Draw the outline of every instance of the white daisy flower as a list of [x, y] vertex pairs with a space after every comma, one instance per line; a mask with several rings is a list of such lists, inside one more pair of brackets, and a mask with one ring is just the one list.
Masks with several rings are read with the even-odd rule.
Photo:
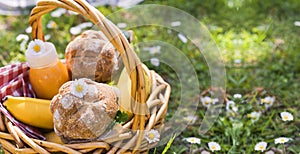
[[296, 26], [300, 26], [300, 21], [295, 21], [294, 24]]
[[207, 96], [203, 97], [201, 97], [200, 100], [202, 103], [202, 105], [208, 108], [209, 108], [213, 100], [209, 97]]
[[210, 152], [205, 150], [204, 150], [200, 153], [203, 154], [210, 154]]
[[291, 140], [292, 139], [284, 137], [280, 137], [275, 139], [275, 144], [283, 144]]
[[75, 27], [78, 27], [82, 29], [85, 29], [93, 26], [93, 23], [89, 22], [86, 22], [82, 23]]
[[66, 9], [58, 8], [58, 9], [50, 13], [52, 14], [49, 14], [53, 17], [60, 17], [61, 15], [66, 13]]
[[233, 106], [232, 109], [234, 112], [238, 112], [238, 107], [237, 106]]
[[240, 64], [241, 63], [241, 59], [235, 59], [234, 62], [236, 64]]
[[275, 152], [271, 150], [270, 150], [266, 152], [264, 153], [266, 154], [275, 154]]
[[293, 121], [293, 119], [294, 119], [292, 114], [288, 112], [281, 112], [280, 115], [282, 120], [285, 121]]
[[23, 40], [28, 41], [29, 40], [29, 36], [25, 34], [20, 34], [16, 37], [16, 41], [18, 41], [18, 42]]
[[46, 27], [49, 29], [57, 29], [58, 27], [57, 23], [52, 20], [50, 20], [47, 25]]
[[81, 98], [85, 97], [84, 96], [87, 92], [88, 86], [83, 79], [82, 79], [77, 80], [76, 78], [76, 80], [72, 82], [70, 86], [70, 90], [71, 94], [72, 94], [77, 97]]
[[179, 21], [173, 21], [175, 22], [171, 22], [171, 26], [174, 27], [180, 26], [181, 24], [181, 22]]
[[259, 112], [254, 112], [256, 111], [252, 112], [251, 113], [247, 115], [250, 119], [251, 117], [251, 121], [254, 122], [258, 121], [261, 115], [261, 113]]
[[237, 99], [243, 98], [242, 97], [242, 95], [240, 94], [234, 94], [233, 97]]
[[210, 103], [215, 104], [220, 101], [219, 100], [218, 98], [216, 98], [212, 99], [212, 102]]
[[25, 40], [21, 42], [20, 47], [21, 52], [22, 51], [26, 51], [26, 47], [27, 41], [25, 41]]
[[149, 53], [153, 55], [154, 54], [159, 54], [161, 49], [161, 46], [156, 46], [152, 47], [149, 51]]
[[235, 102], [233, 101], [227, 101], [226, 104], [226, 109], [227, 111], [231, 110], [231, 107], [232, 109], [235, 105]]
[[262, 99], [261, 98], [261, 103], [265, 105], [266, 108], [268, 108], [272, 106], [275, 101], [275, 97], [273, 95], [272, 97], [268, 96], [266, 97]]
[[186, 140], [186, 141], [192, 144], [201, 144], [201, 139], [194, 137], [189, 137], [184, 139]]
[[226, 111], [231, 111], [231, 110], [235, 112], [239, 111], [238, 110], [238, 107], [236, 105], [234, 101], [227, 101], [226, 104]]
[[32, 40], [29, 44], [27, 50], [27, 52], [31, 52], [32, 54], [37, 55], [42, 53], [45, 52], [45, 44], [42, 40], [36, 39], [34, 40]]
[[27, 41], [23, 41], [22, 43], [21, 41], [20, 47], [21, 52], [22, 51], [26, 51], [26, 47]]
[[191, 125], [195, 123], [197, 119], [197, 116], [192, 115], [188, 115], [188, 116], [184, 118], [187, 122], [188, 120], [188, 124]]
[[52, 35], [48, 34], [44, 36], [44, 37], [47, 42], [51, 37], [51, 36]]
[[70, 32], [72, 35], [76, 35], [80, 34], [82, 29], [80, 27], [74, 26], [76, 27], [72, 27], [70, 28]]
[[151, 58], [150, 61], [150, 63], [154, 66], [158, 67], [160, 64], [160, 62], [158, 58]]
[[208, 108], [211, 106], [209, 105], [212, 105], [213, 103], [213, 105], [217, 103], [219, 100], [220, 99], [216, 98], [213, 99], [207, 96], [203, 97], [201, 97], [200, 100], [202, 103], [202, 105]]
[[146, 131], [145, 136], [145, 137], [149, 143], [154, 143], [159, 141], [160, 139], [160, 135], [158, 131], [153, 129], [149, 130], [151, 131]]
[[266, 150], [267, 144], [266, 142], [260, 142], [256, 144], [254, 148], [254, 150], [263, 152], [264, 151]]
[[179, 33], [178, 36], [180, 40], [184, 43], [187, 43], [188, 41], [189, 40], [185, 37], [187, 36], [182, 35], [184, 34]]
[[151, 55], [158, 54], [160, 53], [161, 47], [162, 46], [155, 46], [151, 47], [145, 47], [144, 50], [149, 51], [149, 52]]
[[32, 31], [32, 27], [30, 26], [26, 28], [25, 31], [27, 34], [31, 33]]
[[26, 28], [25, 31], [27, 33], [31, 33], [32, 31], [32, 27], [30, 26]]
[[118, 27], [122, 29], [122, 28], [126, 28], [127, 26], [127, 24], [125, 23], [118, 23], [117, 26]]
[[209, 148], [212, 152], [221, 150], [221, 149], [220, 145], [216, 142], [209, 142], [208, 145]]
[[69, 10], [68, 9], [68, 14], [73, 15], [78, 15], [79, 13]]

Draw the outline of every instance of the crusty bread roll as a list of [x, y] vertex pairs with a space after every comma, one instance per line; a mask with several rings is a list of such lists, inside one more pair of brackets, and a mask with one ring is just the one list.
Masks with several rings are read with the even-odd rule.
[[111, 80], [113, 75], [118, 70], [119, 58], [118, 53], [110, 42], [109, 42], [101, 31], [88, 30], [83, 33], [68, 44], [65, 52], [66, 64], [69, 71], [70, 75], [73, 79], [82, 78], [89, 78], [95, 81], [100, 82], [107, 82]]
[[76, 81], [70, 81], [64, 84], [60, 89], [58, 94], [52, 99], [50, 108], [53, 115], [54, 127], [55, 131], [62, 141], [67, 143], [71, 142], [84, 141], [90, 141], [94, 140], [98, 137], [105, 132], [109, 125], [112, 124], [118, 110], [117, 97], [113, 87], [109, 86], [110, 85], [95, 82], [89, 79], [79, 79], [84, 81], [86, 86], [85, 87], [86, 92], [82, 98], [75, 95], [71, 92], [71, 84]]

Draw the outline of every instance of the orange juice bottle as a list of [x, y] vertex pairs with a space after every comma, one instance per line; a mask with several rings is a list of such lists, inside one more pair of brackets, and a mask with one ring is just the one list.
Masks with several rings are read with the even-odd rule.
[[60, 86], [69, 80], [68, 72], [66, 66], [60, 62], [57, 55], [55, 47], [52, 43], [48, 42], [44, 42], [40, 40], [35, 40], [30, 42], [25, 54], [26, 55], [26, 59], [30, 68], [29, 73], [29, 79], [33, 88], [38, 98], [48, 99], [52, 99], [58, 92]]

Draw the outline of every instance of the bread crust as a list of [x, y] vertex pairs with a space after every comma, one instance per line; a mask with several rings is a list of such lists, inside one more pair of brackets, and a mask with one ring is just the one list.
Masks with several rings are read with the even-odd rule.
[[68, 142], [84, 140], [94, 140], [98, 137], [105, 132], [109, 125], [112, 124], [118, 110], [117, 97], [114, 90], [111, 86], [104, 84], [95, 82], [89, 79], [83, 79], [88, 86], [87, 92], [82, 99], [71, 94], [70, 89], [70, 85], [75, 81], [70, 81], [64, 84], [60, 89], [58, 94], [52, 99], [50, 107], [53, 117], [55, 131], [61, 138], [64, 142]]
[[113, 75], [115, 74], [119, 67], [118, 67], [120, 59], [118, 53], [110, 42], [105, 38], [104, 34], [100, 31], [88, 30], [83, 33], [68, 44], [65, 53], [66, 61], [66, 65], [69, 71], [70, 75], [73, 79], [82, 78], [89, 78], [95, 81], [100, 82], [106, 82], [111, 81]]

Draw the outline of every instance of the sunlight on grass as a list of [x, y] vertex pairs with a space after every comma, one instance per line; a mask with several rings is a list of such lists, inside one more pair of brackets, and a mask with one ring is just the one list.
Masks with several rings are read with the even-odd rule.
[[227, 65], [242, 65], [240, 64], [249, 65], [254, 65], [263, 60], [271, 56], [273, 51], [272, 51], [274, 44], [269, 40], [265, 40], [266, 36], [266, 26], [261, 26], [253, 29], [252, 31], [241, 30], [243, 31], [238, 32], [233, 29], [228, 31], [223, 31], [223, 29], [218, 27], [211, 28], [211, 31], [215, 40], [219, 47], [222, 54], [222, 58]]
[[[146, 0], [143, 4], [153, 3], [173, 6], [181, 9], [198, 18], [200, 22], [206, 25], [221, 52], [223, 61], [226, 65], [227, 80], [223, 106], [221, 114], [207, 133], [203, 134], [199, 133], [199, 127], [203, 122], [206, 110], [211, 106], [218, 105], [218, 99], [211, 98], [210, 94], [188, 99], [192, 102], [199, 102], [195, 115], [181, 115], [184, 120], [189, 121], [189, 126], [180, 134], [173, 134], [167, 145], [151, 149], [149, 153], [167, 153], [185, 154], [191, 151], [195, 153], [212, 152], [208, 143], [215, 142], [220, 145], [220, 150], [215, 153], [250, 153], [271, 151], [277, 153], [283, 152], [283, 148], [288, 153], [300, 153], [300, 107], [299, 103], [300, 75], [300, 42], [300, 28], [294, 25], [299, 18], [300, 1], [296, 0], [287, 1], [231, 0], [209, 1], [210, 0], [197, 1], [169, 0], [165, 1], [153, 0]], [[135, 39], [133, 43], [159, 40], [174, 45], [190, 60], [197, 74], [201, 92], [210, 88], [211, 82], [210, 71], [205, 59], [192, 42], [182, 34], [180, 36], [177, 31], [156, 26], [134, 28]], [[31, 37], [28, 28], [28, 15], [18, 17], [0, 16], [0, 66], [25, 60], [24, 52]], [[43, 31], [50, 36], [49, 40], [56, 45], [59, 57], [63, 59], [66, 46], [71, 40], [75, 38], [74, 29], [83, 23], [90, 22], [85, 18], [77, 15], [65, 13], [58, 17], [52, 17], [50, 13], [43, 17]], [[161, 46], [155, 45], [150, 45], [144, 48], [140, 48], [138, 54], [148, 52], [151, 57], [145, 63], [149, 68], [154, 70], [164, 78], [172, 86], [172, 90], [166, 121], [172, 118], [181, 102], [180, 98], [181, 89], [176, 72], [171, 68], [163, 63], [163, 59], [159, 59], [165, 52]], [[98, 8], [104, 15], [108, 15], [121, 8], [105, 6]], [[185, 140], [190, 137], [200, 138], [198, 144], [191, 144]], [[29, 39], [22, 39], [18, 41], [17, 37], [21, 34]], [[279, 142], [278, 137], [286, 137], [289, 139]], [[124, 12], [124, 20], [132, 17]], [[190, 77], [186, 74], [185, 79], [189, 81]], [[181, 68], [185, 68], [182, 64], [178, 64]], [[173, 58], [171, 54], [165, 56]], [[81, 29], [81, 32], [90, 27]], [[195, 95], [188, 91], [187, 94]], [[130, 30], [125, 28], [121, 30]], [[187, 23], [179, 23], [183, 25]]]

